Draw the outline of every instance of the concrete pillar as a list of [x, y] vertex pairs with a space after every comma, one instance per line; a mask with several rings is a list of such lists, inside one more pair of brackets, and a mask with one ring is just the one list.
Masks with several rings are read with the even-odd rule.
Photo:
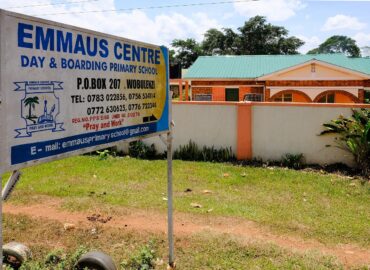
[[189, 82], [187, 81], [185, 81], [185, 101], [188, 101], [189, 99]]
[[237, 160], [248, 160], [252, 159], [252, 106], [247, 103], [239, 103], [237, 107]]
[[183, 99], [183, 92], [182, 81], [180, 78], [179, 83], [179, 100], [182, 101]]
[[365, 96], [364, 89], [359, 89], [358, 92], [358, 97], [359, 103], [364, 103], [365, 101]]
[[267, 89], [266, 87], [264, 95], [265, 97], [265, 102], [271, 101], [270, 100], [270, 89]]

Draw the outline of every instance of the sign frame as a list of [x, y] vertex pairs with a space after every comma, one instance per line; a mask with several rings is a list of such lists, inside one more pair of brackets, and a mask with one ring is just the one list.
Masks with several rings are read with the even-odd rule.
[[[55, 27], [55, 29], [61, 28], [80, 33], [94, 37], [110, 39], [116, 41], [120, 41], [144, 46], [160, 48], [162, 51], [167, 73], [166, 76], [166, 92], [165, 103], [163, 106], [163, 110], [169, 110], [170, 97], [169, 96], [169, 74], [167, 70], [169, 69], [169, 62], [168, 64], [169, 53], [168, 49], [163, 46], [159, 46], [116, 36], [78, 27], [38, 18], [33, 17], [0, 9], [1, 21], [1, 25], [5, 24], [3, 20], [7, 16], [13, 17], [17, 19], [28, 21], [35, 23], [45, 24], [49, 27]], [[117, 140], [116, 140], [111, 143], [106, 143], [74, 150], [70, 150], [65, 153], [51, 155], [34, 160], [24, 162], [20, 165], [11, 165], [10, 171], [26, 167], [22, 164], [27, 162], [26, 166], [30, 166], [59, 159], [74, 155], [82, 154], [97, 150], [106, 147], [110, 147], [116, 144]], [[158, 132], [152, 132], [146, 135], [132, 137], [132, 139], [139, 139], [162, 134], [166, 134], [169, 129], [171, 120], [167, 117], [166, 129]], [[3, 44], [0, 44], [0, 53], [3, 57], [7, 53]], [[0, 91], [4, 92], [7, 86], [4, 81], [0, 81]], [[6, 121], [0, 131], [0, 136], [3, 137], [1, 133], [8, 129]], [[6, 149], [7, 146], [3, 139], [0, 142], [0, 149]], [[6, 112], [4, 108], [0, 108], [0, 115], [6, 115]], [[0, 79], [2, 79], [5, 73], [1, 68]], [[0, 170], [5, 171], [4, 165], [0, 162]], [[5, 65], [6, 61], [0, 57], [0, 63]], [[159, 119], [153, 123], [163, 122], [164, 119]], [[0, 102], [7, 96], [2, 97], [0, 92]], [[17, 82], [13, 82], [17, 85], [13, 88], [19, 87]], [[131, 135], [130, 138], [123, 140], [126, 141], [131, 140]], [[53, 51], [52, 55], [59, 53]], [[89, 134], [89, 132], [85, 132], [81, 134]], [[130, 128], [133, 125], [124, 127]], [[111, 73], [103, 73], [103, 75], [109, 74]], [[78, 58], [78, 55], [73, 58]], [[3, 33], [4, 37], [5, 33]]]
[[[173, 125], [172, 116], [172, 97], [169, 85], [169, 50], [162, 45], [161, 48], [165, 62], [166, 81], [165, 86], [166, 94], [165, 103], [167, 114], [168, 127], [164, 130], [143, 135], [135, 136], [129, 138], [79, 149], [24, 162], [15, 165], [5, 166], [3, 158], [0, 152], [0, 181], [5, 172], [10, 171], [16, 171], [20, 169], [69, 157], [83, 154], [114, 146], [119, 142], [129, 142], [147, 138], [166, 135], [167, 139], [165, 142], [167, 149], [167, 175], [168, 209], [168, 223], [169, 259], [168, 263], [171, 270], [175, 268], [173, 229], [173, 183], [172, 160]], [[67, 28], [70, 30], [89, 34], [93, 36], [101, 36], [116, 40], [125, 40], [129, 42], [134, 42], [150, 46], [157, 46], [152, 44], [136, 41], [116, 36], [57, 22], [52, 21], [12, 12], [0, 9], [0, 65], [4, 64], [5, 47], [2, 43], [5, 35], [4, 31], [4, 20], [5, 16], [10, 16], [25, 20], [61, 28]], [[6, 115], [4, 103], [4, 95], [5, 83], [3, 79], [4, 73], [3, 68], [0, 68], [0, 115]], [[6, 134], [8, 127], [6, 121], [0, 121], [0, 151], [8, 150], [7, 141], [2, 136]], [[3, 211], [2, 204], [3, 198], [1, 198], [0, 203], [0, 266], [2, 266], [3, 260], [3, 225], [2, 221]], [[2, 186], [0, 191], [3, 191]]]

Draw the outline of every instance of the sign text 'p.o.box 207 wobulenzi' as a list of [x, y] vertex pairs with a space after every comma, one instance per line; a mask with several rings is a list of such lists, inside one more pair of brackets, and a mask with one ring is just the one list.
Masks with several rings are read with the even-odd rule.
[[82, 153], [114, 144], [118, 141], [168, 132], [169, 128], [168, 52], [167, 48], [130, 40], [70, 26], [0, 10], [0, 60], [1, 64], [0, 75], [0, 172], [15, 170], [31, 165]]

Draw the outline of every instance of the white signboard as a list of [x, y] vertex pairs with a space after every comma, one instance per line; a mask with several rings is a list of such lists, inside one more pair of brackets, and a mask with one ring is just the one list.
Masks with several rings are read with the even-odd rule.
[[21, 168], [33, 164], [90, 151], [95, 148], [111, 145], [115, 142], [146, 135], [169, 131], [168, 49], [160, 47], [40, 19], [0, 10], [0, 124], [0, 171], [7, 171]]

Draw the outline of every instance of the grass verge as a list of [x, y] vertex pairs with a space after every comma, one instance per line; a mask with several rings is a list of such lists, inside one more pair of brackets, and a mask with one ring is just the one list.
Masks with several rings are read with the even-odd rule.
[[[334, 175], [324, 175], [313, 172], [297, 171], [278, 168], [259, 168], [235, 166], [228, 164], [174, 161], [174, 186], [176, 211], [222, 216], [232, 216], [245, 218], [267, 226], [278, 232], [291, 233], [310, 238], [315, 238], [326, 243], [354, 243], [367, 247], [370, 243], [370, 233], [368, 226], [370, 219], [370, 184], [352, 180]], [[74, 210], [87, 210], [93, 205], [117, 205], [135, 208], [166, 210], [166, 161], [159, 160], [153, 161], [140, 160], [129, 158], [110, 158], [106, 160], [100, 160], [95, 156], [80, 156], [25, 169], [22, 178], [11, 199], [15, 203], [31, 203], [41, 195], [65, 198], [65, 207]], [[199, 203], [203, 208], [192, 208], [190, 203]], [[204, 194], [203, 190], [209, 190], [208, 194]], [[185, 192], [188, 188], [192, 192]]]

